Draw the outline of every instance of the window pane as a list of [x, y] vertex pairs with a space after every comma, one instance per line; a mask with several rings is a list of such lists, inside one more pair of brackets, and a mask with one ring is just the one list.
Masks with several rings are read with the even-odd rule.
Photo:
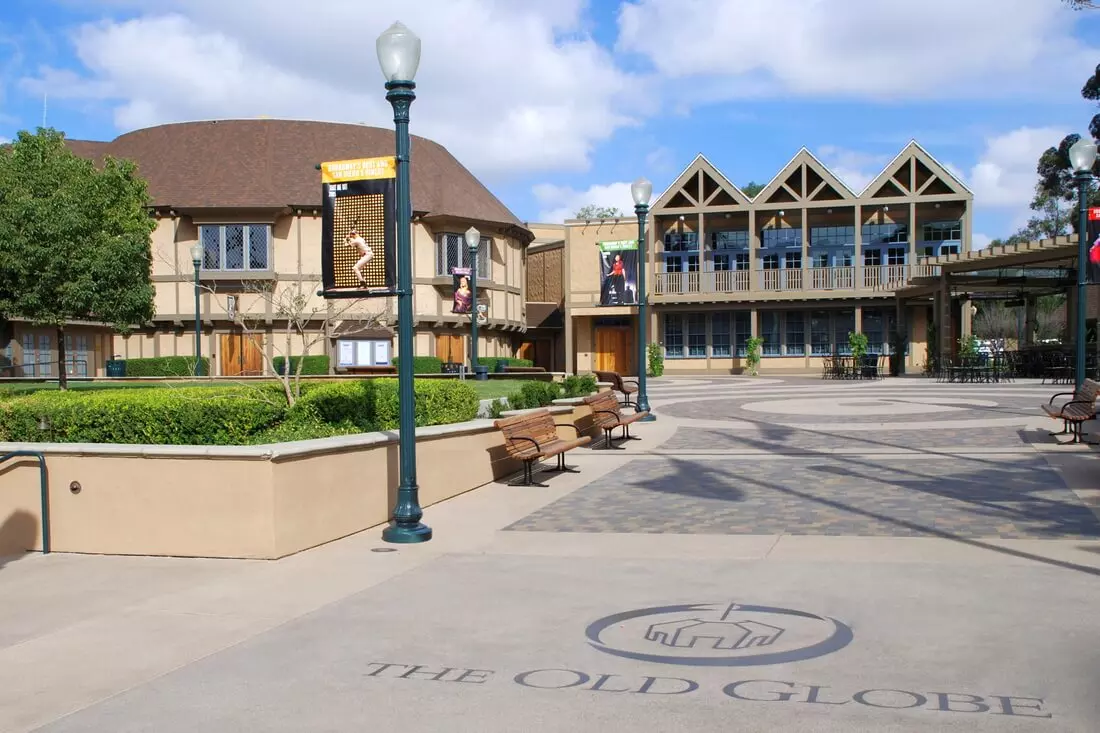
[[717, 254], [713, 256], [713, 268], [715, 272], [728, 271], [730, 268], [730, 255], [726, 254]]
[[872, 352], [878, 353], [883, 350], [883, 345], [887, 340], [884, 331], [884, 321], [883, 312], [879, 309], [869, 309], [865, 308], [862, 313], [862, 323], [861, 327], [862, 333], [866, 335], [868, 339], [868, 350]]
[[487, 280], [492, 280], [491, 261], [491, 257], [493, 242], [490, 237], [482, 237], [480, 242], [477, 260], [477, 277]]
[[220, 239], [221, 227], [217, 226], [204, 225], [200, 227], [200, 238], [203, 245], [203, 261], [202, 265], [203, 269], [216, 270], [221, 269], [220, 263], [221, 259], [220, 254]]
[[706, 318], [705, 314], [685, 314], [688, 345], [688, 357], [706, 357]]
[[811, 313], [811, 347], [813, 355], [828, 355], [832, 353], [829, 311], [815, 311]]
[[765, 311], [760, 313], [760, 336], [764, 341], [761, 353], [766, 356], [779, 356], [781, 352], [780, 321], [779, 313]]
[[747, 342], [751, 335], [751, 312], [747, 311], [738, 311], [734, 313], [734, 332], [736, 353], [738, 357], [745, 357], [747, 354]]
[[674, 256], [665, 256], [665, 273], [678, 273], [682, 272], [682, 257], [678, 255]]
[[439, 245], [437, 255], [437, 275], [450, 275], [453, 268], [464, 267], [465, 257], [463, 253], [465, 247], [464, 236], [453, 233], [444, 233], [439, 236]]
[[801, 356], [805, 354], [804, 314], [801, 312], [787, 312], [785, 315], [785, 340], [786, 354], [792, 356]]
[[682, 317], [678, 314], [670, 314], [665, 316], [664, 323], [664, 339], [665, 353], [667, 358], [682, 358], [684, 355], [684, 345], [682, 325]]
[[717, 357], [731, 357], [731, 323], [730, 312], [712, 314], [712, 356]]
[[802, 255], [798, 252], [790, 252], [785, 253], [784, 266], [787, 269], [797, 269], [802, 267]]
[[52, 373], [52, 365], [49, 360], [51, 359], [51, 337], [47, 334], [39, 334], [39, 352], [37, 355], [39, 364], [38, 371], [38, 376], [50, 376]]
[[268, 238], [269, 230], [267, 225], [249, 225], [248, 230], [248, 250], [249, 256], [248, 269], [261, 270], [268, 269], [268, 262], [269, 242]]
[[834, 341], [837, 353], [844, 355], [851, 355], [851, 349], [848, 340], [848, 334], [855, 330], [854, 310], [846, 310], [834, 312]]
[[749, 253], [738, 253], [736, 256], [736, 270], [745, 270], [749, 269]]
[[244, 226], [240, 225], [227, 225], [224, 227], [225, 237], [225, 258], [223, 270], [239, 270], [244, 269]]

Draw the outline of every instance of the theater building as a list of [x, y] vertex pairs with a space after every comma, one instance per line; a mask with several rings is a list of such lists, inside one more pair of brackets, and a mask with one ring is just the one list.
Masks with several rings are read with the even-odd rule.
[[[152, 236], [156, 318], [124, 336], [96, 324], [76, 324], [68, 329], [67, 370], [71, 376], [103, 376], [106, 359], [194, 355], [195, 297], [191, 247], [202, 245], [200, 309], [202, 354], [213, 359], [212, 373], [226, 377], [269, 373], [273, 357], [285, 355], [288, 319], [305, 317], [306, 341], [315, 341], [310, 353], [329, 354], [333, 370], [388, 365], [395, 354], [396, 303], [394, 298], [362, 299], [349, 308], [346, 301], [325, 301], [316, 296], [321, 280], [321, 162], [394, 155], [394, 130], [353, 124], [257, 119], [169, 124], [127, 133], [109, 142], [69, 141], [73, 152], [96, 160], [106, 155], [133, 160], [148, 183], [157, 227]], [[416, 355], [439, 357], [445, 361], [467, 361], [470, 315], [452, 314], [453, 268], [471, 265], [463, 233], [472, 225], [483, 234], [477, 264], [480, 300], [488, 305], [487, 322], [478, 328], [480, 356], [514, 356], [526, 329], [524, 255], [534, 235], [447, 150], [429, 139], [412, 138], [413, 253]], [[57, 377], [57, 332], [14, 320], [0, 336], [0, 351], [9, 366], [3, 375]], [[290, 354], [302, 354], [303, 339], [292, 333]]]
[[[761, 373], [819, 373], [824, 355], [849, 353], [848, 333], [866, 333], [872, 353], [890, 354], [892, 331], [898, 326], [908, 337], [906, 369], [912, 371], [924, 365], [931, 307], [899, 303], [894, 293], [914, 279], [937, 274], [928, 259], [971, 251], [973, 194], [915, 141], [906, 146], [862, 192], [851, 190], [806, 149], [800, 150], [760, 192], [750, 198], [700, 154], [652, 204], [648, 222], [645, 263], [651, 315], [647, 338], [663, 347], [666, 373], [740, 373], [745, 367], [746, 344], [753, 335], [763, 339]], [[631, 299], [628, 273], [625, 301], [611, 294], [600, 266], [605, 253], [638, 236], [635, 217], [569, 222], [565, 226], [567, 284], [565, 338], [570, 370], [606, 369], [635, 374], [637, 301]], [[970, 311], [953, 301], [943, 339], [969, 331]]]

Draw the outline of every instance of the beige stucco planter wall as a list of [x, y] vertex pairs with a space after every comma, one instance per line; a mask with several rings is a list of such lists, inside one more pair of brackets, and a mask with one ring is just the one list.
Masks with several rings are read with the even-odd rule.
[[[386, 522], [394, 502], [398, 477], [398, 445], [395, 431], [253, 447], [38, 444], [0, 444], [0, 453], [18, 449], [44, 451], [49, 472], [52, 551], [58, 552], [260, 558], [279, 558]], [[426, 507], [517, 471], [521, 466], [506, 456], [500, 435], [486, 419], [454, 425], [418, 429], [417, 464], [421, 504]], [[38, 461], [19, 458], [0, 465], [0, 555], [42, 548]], [[69, 490], [72, 482], [79, 483], [79, 491]]]

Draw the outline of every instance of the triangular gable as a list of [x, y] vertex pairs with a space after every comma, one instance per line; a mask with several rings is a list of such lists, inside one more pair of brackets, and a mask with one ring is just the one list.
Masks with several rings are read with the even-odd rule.
[[696, 208], [706, 206], [721, 206], [744, 205], [749, 203], [749, 198], [735, 185], [730, 182], [703, 154], [699, 154], [657, 199], [650, 209], [655, 210], [673, 208]]
[[773, 204], [807, 201], [837, 201], [854, 198], [855, 194], [818, 159], [807, 148], [802, 148], [755, 197], [752, 201]]
[[865, 187], [859, 198], [885, 198], [918, 195], [953, 194], [967, 196], [973, 195], [962, 181], [944, 167], [920, 145], [914, 139]]

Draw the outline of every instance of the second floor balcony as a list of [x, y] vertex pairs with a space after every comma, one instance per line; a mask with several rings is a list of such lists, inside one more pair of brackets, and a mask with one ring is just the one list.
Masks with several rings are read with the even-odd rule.
[[656, 274], [653, 293], [657, 296], [672, 296], [688, 294], [715, 295], [746, 293], [788, 293], [792, 292], [825, 293], [831, 291], [866, 292], [890, 292], [905, 286], [913, 279], [938, 275], [938, 267], [924, 264], [904, 264], [900, 265], [865, 265], [861, 267], [798, 267], [750, 270], [746, 269], [712, 271], [664, 272]]

